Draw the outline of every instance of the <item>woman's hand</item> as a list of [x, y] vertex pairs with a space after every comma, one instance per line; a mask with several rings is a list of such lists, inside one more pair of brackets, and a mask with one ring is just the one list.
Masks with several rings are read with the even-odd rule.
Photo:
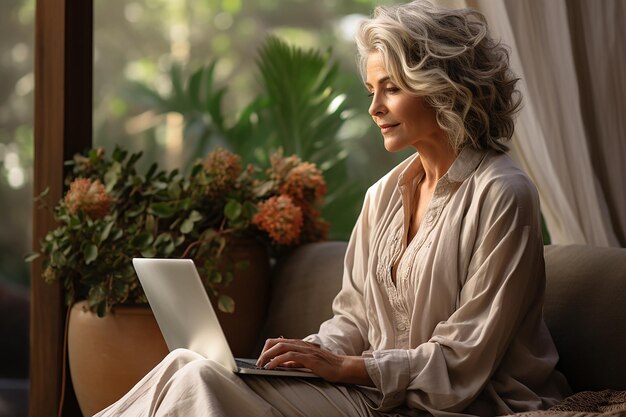
[[281, 337], [267, 340], [260, 356], [257, 362], [257, 366], [262, 366], [271, 369], [278, 367], [307, 368], [317, 375], [331, 382], [340, 383], [346, 383], [373, 386], [373, 383], [366, 370], [364, 358], [355, 356], [343, 356], [334, 354], [315, 344], [298, 339], [285, 339]]

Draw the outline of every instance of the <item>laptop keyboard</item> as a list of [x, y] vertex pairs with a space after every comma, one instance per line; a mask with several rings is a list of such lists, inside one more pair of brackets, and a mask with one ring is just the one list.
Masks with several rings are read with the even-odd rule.
[[256, 366], [256, 360], [251, 359], [245, 360], [247, 359], [237, 359], [236, 357], [235, 361], [236, 363], [239, 368], [252, 369], [263, 369], [265, 368], [261, 367]]

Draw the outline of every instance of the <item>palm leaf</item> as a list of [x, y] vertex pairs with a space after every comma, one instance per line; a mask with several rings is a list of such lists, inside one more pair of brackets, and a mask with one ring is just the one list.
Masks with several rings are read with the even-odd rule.
[[271, 104], [263, 115], [269, 120], [269, 124], [274, 127], [276, 145], [282, 147], [286, 153], [294, 153], [305, 159], [319, 164], [325, 161], [317, 159], [322, 156], [317, 150], [324, 148], [328, 155], [336, 155], [341, 148], [337, 140], [337, 132], [343, 123], [341, 116], [341, 106], [331, 111], [330, 105], [339, 94], [334, 84], [337, 77], [338, 66], [329, 62], [329, 54], [322, 55], [318, 50], [305, 50], [291, 46], [276, 37], [269, 37], [260, 49], [257, 62], [265, 95]]

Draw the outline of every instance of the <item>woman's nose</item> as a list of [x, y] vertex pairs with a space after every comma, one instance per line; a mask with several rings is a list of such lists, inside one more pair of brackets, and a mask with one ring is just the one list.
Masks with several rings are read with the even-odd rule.
[[386, 113], [386, 108], [379, 98], [378, 94], [374, 94], [372, 98], [372, 100], [368, 110], [371, 116], [382, 115]]

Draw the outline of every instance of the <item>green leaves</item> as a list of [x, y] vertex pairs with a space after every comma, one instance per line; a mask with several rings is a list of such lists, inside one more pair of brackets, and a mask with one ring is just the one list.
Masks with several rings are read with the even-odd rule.
[[181, 234], [186, 234], [190, 233], [193, 229], [196, 222], [198, 222], [203, 219], [203, 217], [198, 211], [194, 210], [193, 210], [181, 225], [180, 230]]
[[222, 294], [220, 294], [218, 298], [218, 309], [223, 312], [228, 313], [233, 313], [235, 310], [235, 302], [232, 298], [232, 297]]
[[41, 256], [39, 253], [35, 252], [30, 252], [24, 256], [24, 261], [29, 263], [33, 261]]
[[107, 190], [109, 192], [114, 188], [120, 179], [122, 172], [122, 167], [119, 162], [115, 161], [111, 165], [107, 171], [104, 175], [104, 183]]
[[106, 240], [109, 236], [111, 231], [115, 224], [115, 222], [111, 220], [105, 225], [100, 235], [100, 237], [99, 241], [102, 242]]
[[148, 232], [145, 231], [133, 237], [130, 242], [130, 245], [135, 248], [140, 249], [144, 249], [151, 245], [154, 240], [154, 238], [152, 234]]
[[238, 219], [241, 215], [243, 211], [243, 205], [237, 201], [231, 199], [227, 203], [224, 209], [224, 214], [230, 221], [234, 221]]
[[88, 265], [92, 262], [96, 260], [98, 256], [98, 250], [97, 246], [90, 242], [84, 242], [81, 248], [81, 251], [83, 255], [85, 264]]
[[128, 98], [132, 100], [141, 102], [144, 107], [159, 113], [168, 113], [175, 112], [184, 115], [184, 136], [187, 140], [196, 144], [188, 162], [190, 163], [197, 158], [206, 150], [212, 136], [221, 135], [226, 129], [222, 109], [222, 103], [226, 88], [216, 88], [214, 82], [215, 76], [216, 60], [207, 65], [203, 66], [192, 72], [187, 79], [181, 66], [175, 63], [170, 68], [169, 76], [172, 86], [170, 93], [162, 95], [147, 85], [137, 82], [130, 83]]
[[292, 46], [271, 35], [260, 49], [257, 63], [262, 79], [264, 92], [270, 104], [260, 117], [266, 118], [266, 123], [273, 127], [273, 133], [275, 137], [274, 147], [282, 147], [286, 154], [295, 153], [303, 159], [319, 164], [336, 159], [341, 153], [341, 142], [336, 140], [337, 133], [344, 122], [341, 113], [346, 109], [341, 96], [335, 85], [338, 74], [338, 65], [330, 62], [330, 53], [323, 54], [314, 49], [306, 50]]
[[49, 260], [51, 264], [56, 265], [62, 268], [66, 266], [67, 260], [66, 256], [64, 254], [61, 250], [54, 250], [57, 249], [57, 245], [49, 245], [44, 249], [48, 248], [47, 249], [51, 250], [51, 252]]
[[150, 205], [149, 210], [150, 213], [155, 215], [160, 218], [168, 218], [173, 216], [176, 212], [176, 206], [171, 203], [167, 202], [157, 202]]
[[180, 238], [174, 239], [170, 233], [160, 233], [157, 237], [153, 242], [151, 246], [142, 248], [141, 253], [142, 256], [151, 258], [154, 257], [160, 257], [167, 258], [171, 257], [175, 250], [184, 242], [185, 238], [181, 236]]

